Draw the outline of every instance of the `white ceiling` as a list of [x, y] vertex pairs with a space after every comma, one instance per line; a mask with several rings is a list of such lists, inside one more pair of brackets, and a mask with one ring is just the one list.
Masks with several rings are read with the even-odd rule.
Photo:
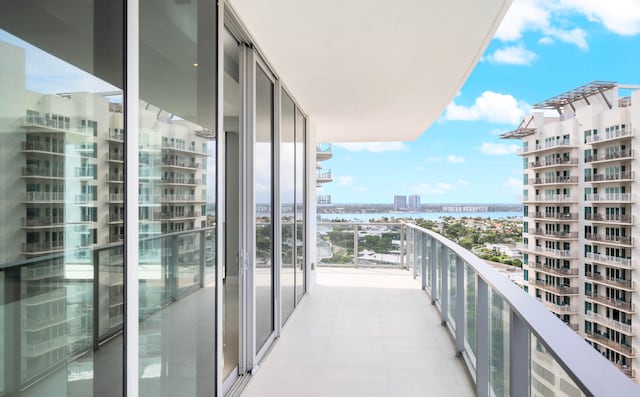
[[392, 2], [369, 0], [230, 0], [257, 45], [307, 114], [313, 118], [320, 142], [379, 141], [413, 140], [423, 133], [436, 119], [460, 89], [487, 46], [512, 0], [396, 0]]

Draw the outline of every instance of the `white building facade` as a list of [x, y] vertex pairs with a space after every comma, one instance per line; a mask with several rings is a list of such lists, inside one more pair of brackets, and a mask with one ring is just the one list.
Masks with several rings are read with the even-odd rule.
[[636, 152], [640, 121], [640, 87], [623, 85], [612, 82], [595, 81], [534, 105], [534, 112], [525, 118], [517, 130], [504, 134], [503, 138], [522, 139], [524, 226], [523, 243], [525, 280], [529, 294], [534, 296], [628, 376], [635, 379], [638, 366], [637, 352], [640, 346], [636, 305], [640, 300], [636, 286], [640, 256], [636, 223], [640, 212], [637, 175], [640, 168]]

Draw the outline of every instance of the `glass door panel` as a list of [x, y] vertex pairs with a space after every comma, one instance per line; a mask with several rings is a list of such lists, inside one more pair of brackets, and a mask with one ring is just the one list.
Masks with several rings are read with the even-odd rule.
[[273, 170], [274, 102], [274, 83], [267, 74], [260, 66], [256, 64], [255, 89], [255, 149], [253, 161], [255, 180], [254, 184], [256, 205], [255, 267], [254, 278], [255, 295], [256, 351], [260, 351], [274, 330], [274, 283], [273, 260], [273, 219], [272, 215], [273, 201]]
[[281, 97], [280, 160], [280, 201], [281, 205], [282, 243], [281, 269], [280, 273], [282, 318], [283, 325], [294, 310], [295, 300], [295, 271], [297, 255], [296, 245], [297, 241], [296, 222], [296, 154], [295, 131], [295, 104], [283, 89]]

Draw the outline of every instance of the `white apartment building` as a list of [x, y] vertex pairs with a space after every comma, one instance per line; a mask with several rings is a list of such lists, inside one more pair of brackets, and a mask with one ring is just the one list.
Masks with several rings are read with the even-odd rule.
[[522, 139], [524, 226], [522, 249], [524, 253], [524, 271], [528, 292], [577, 332], [590, 344], [631, 378], [636, 379], [640, 341], [637, 337], [639, 320], [635, 303], [640, 302], [636, 281], [640, 266], [635, 223], [640, 210], [636, 173], [640, 170], [640, 164], [636, 158], [637, 137], [640, 124], [640, 86], [623, 85], [612, 82], [595, 81], [534, 105], [534, 112], [525, 118], [517, 130], [503, 134], [503, 138]]

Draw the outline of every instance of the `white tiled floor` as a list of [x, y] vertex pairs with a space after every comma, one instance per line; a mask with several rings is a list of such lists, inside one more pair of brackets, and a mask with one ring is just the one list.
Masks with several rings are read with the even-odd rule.
[[275, 345], [245, 389], [242, 397], [331, 396], [367, 397], [440, 396], [475, 396], [473, 385], [466, 373], [461, 360], [455, 357], [453, 344], [445, 328], [440, 325], [439, 315], [417, 281], [412, 279], [406, 271], [373, 269], [323, 269], [318, 270], [318, 284], [292, 316]]

